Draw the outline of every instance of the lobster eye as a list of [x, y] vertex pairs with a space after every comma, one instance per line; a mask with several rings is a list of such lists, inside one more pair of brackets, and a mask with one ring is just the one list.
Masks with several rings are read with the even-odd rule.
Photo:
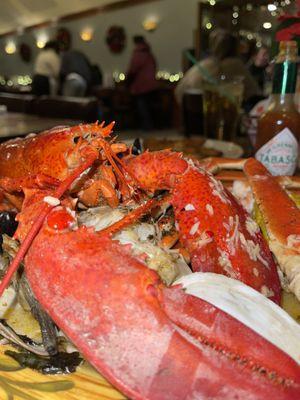
[[76, 136], [73, 138], [73, 142], [76, 144], [79, 142], [80, 136]]

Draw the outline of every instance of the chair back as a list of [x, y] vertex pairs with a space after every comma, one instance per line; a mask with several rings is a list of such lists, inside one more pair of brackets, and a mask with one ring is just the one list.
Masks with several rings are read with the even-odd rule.
[[4, 105], [7, 107], [7, 111], [11, 112], [28, 113], [32, 113], [33, 111], [34, 106], [35, 96], [27, 94], [22, 94], [4, 93], [0, 93], [0, 105]]
[[35, 102], [35, 113], [41, 116], [57, 118], [69, 118], [75, 120], [80, 120], [86, 122], [94, 122], [98, 119], [99, 113], [98, 108], [98, 100], [94, 97], [77, 97], [55, 96], [40, 96]]

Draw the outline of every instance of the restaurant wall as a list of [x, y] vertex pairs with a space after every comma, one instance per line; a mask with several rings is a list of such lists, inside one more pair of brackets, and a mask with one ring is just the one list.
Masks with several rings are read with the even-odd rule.
[[[159, 69], [175, 73], [182, 70], [181, 63], [183, 50], [193, 46], [193, 34], [197, 24], [197, 5], [200, 0], [162, 0], [126, 8], [72, 21], [59, 26], [63, 26], [69, 29], [72, 35], [73, 47], [82, 51], [90, 58], [91, 62], [99, 65], [105, 75], [116, 71], [125, 72], [127, 67], [133, 47], [132, 42], [132, 35], [141, 34], [145, 36], [150, 44], [157, 59]], [[32, 60], [29, 64], [22, 61], [18, 52], [9, 56], [2, 49], [0, 60], [0, 75], [10, 76], [16, 74], [32, 74], [34, 61], [39, 50], [35, 45], [36, 37], [43, 35], [50, 37], [54, 34], [57, 27], [51, 27], [40, 30], [35, 30], [20, 36], [11, 38], [19, 44], [23, 42], [29, 44], [32, 50]], [[127, 44], [122, 53], [118, 54], [111, 53], [105, 41], [106, 32], [111, 25], [120, 25], [124, 27], [127, 37]], [[153, 32], [146, 32], [142, 26], [142, 21], [152, 16], [158, 20], [158, 28]], [[79, 34], [82, 29], [88, 27], [94, 29], [94, 36], [91, 42], [83, 42]], [[7, 38], [0, 40], [0, 48], [4, 49]]]

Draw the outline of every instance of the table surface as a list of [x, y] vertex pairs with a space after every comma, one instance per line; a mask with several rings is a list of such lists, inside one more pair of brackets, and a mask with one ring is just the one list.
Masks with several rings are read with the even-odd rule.
[[11, 112], [7, 112], [0, 115], [0, 139], [8, 139], [13, 137], [24, 136], [30, 133], [37, 133], [54, 127], [55, 126], [63, 126], [76, 125], [82, 122], [78, 120], [55, 118], [51, 118], [28, 114]]
[[[57, 118], [52, 118], [29, 114], [12, 112], [7, 112], [3, 113], [0, 113], [0, 142], [13, 138], [27, 135], [31, 133], [38, 133], [57, 126], [70, 126], [77, 125], [83, 121], [78, 120]], [[191, 142], [192, 138], [187, 139], [175, 129], [163, 130], [156, 130], [149, 132], [143, 132], [140, 130], [133, 130], [119, 131], [115, 129], [120, 141], [125, 140], [139, 138], [147, 139], [152, 138], [161, 138], [186, 141], [187, 143]], [[234, 143], [216, 141], [210, 140], [212, 142], [221, 142], [207, 147], [216, 148], [214, 149], [219, 150], [227, 157], [241, 157], [243, 152], [242, 147]], [[195, 137], [196, 140], [204, 140], [204, 138], [199, 137]]]

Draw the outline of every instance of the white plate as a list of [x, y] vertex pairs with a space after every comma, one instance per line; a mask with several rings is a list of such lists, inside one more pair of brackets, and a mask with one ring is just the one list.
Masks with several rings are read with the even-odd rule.
[[244, 152], [243, 148], [239, 145], [232, 142], [224, 141], [213, 139], [207, 139], [204, 144], [204, 147], [214, 149], [222, 152], [223, 156], [223, 157], [234, 158], [238, 158], [242, 157]]

